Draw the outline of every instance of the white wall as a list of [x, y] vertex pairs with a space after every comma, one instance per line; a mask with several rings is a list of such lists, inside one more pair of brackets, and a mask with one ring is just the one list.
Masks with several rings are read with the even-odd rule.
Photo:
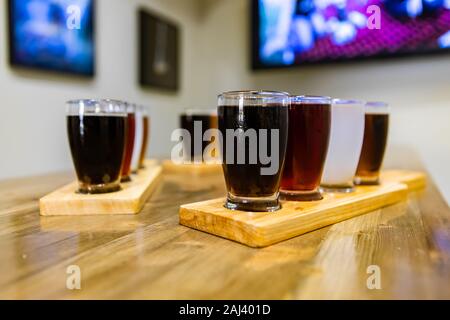
[[[429, 56], [411, 59], [401, 59], [332, 65], [311, 66], [290, 70], [251, 72], [249, 68], [249, 2], [244, 0], [204, 0], [204, 12], [201, 18], [201, 32], [200, 37], [204, 42], [200, 53], [203, 64], [201, 83], [198, 88], [199, 92], [214, 93], [235, 89], [272, 89], [304, 94], [319, 94], [345, 98], [356, 98], [370, 100], [385, 100], [392, 104], [392, 120], [390, 140], [390, 149], [412, 149], [417, 152], [448, 201], [450, 202], [450, 56]], [[206, 100], [204, 104], [213, 104], [217, 102], [212, 94], [197, 94]]]
[[[198, 2], [194, 0], [97, 0], [97, 74], [94, 80], [77, 80], [61, 76], [48, 75], [40, 72], [27, 72], [12, 70], [7, 63], [7, 44], [6, 23], [6, 1], [0, 1], [0, 96], [1, 100], [0, 129], [0, 179], [64, 170], [72, 167], [65, 129], [65, 101], [75, 98], [106, 97], [134, 101], [151, 106], [152, 132], [150, 153], [154, 156], [163, 156], [169, 154], [170, 133], [177, 125], [177, 114], [183, 109], [190, 106], [193, 88], [192, 75], [196, 73], [194, 67], [199, 11]], [[178, 94], [141, 90], [137, 83], [137, 45], [136, 24], [137, 10], [139, 6], [147, 7], [168, 17], [179, 23], [182, 33], [182, 70], [181, 89]]]

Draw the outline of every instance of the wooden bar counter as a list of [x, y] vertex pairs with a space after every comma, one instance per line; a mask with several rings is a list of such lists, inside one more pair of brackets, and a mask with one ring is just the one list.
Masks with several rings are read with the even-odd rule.
[[[165, 173], [159, 185], [141, 213], [135, 216], [102, 216], [40, 217], [38, 199], [46, 194], [72, 180], [71, 174], [59, 174], [0, 182], [0, 299], [342, 299], [450, 299], [450, 210], [430, 178], [426, 190], [410, 195], [408, 201], [336, 224], [263, 249], [256, 249], [178, 225], [179, 205], [223, 196], [225, 192], [222, 174], [216, 173], [199, 177]], [[68, 290], [66, 284], [71, 266], [79, 266], [81, 273], [81, 290]], [[372, 266], [379, 266], [381, 289], [368, 289], [367, 282], [374, 270]], [[396, 159], [399, 164], [407, 163], [410, 159], [405, 156]]]

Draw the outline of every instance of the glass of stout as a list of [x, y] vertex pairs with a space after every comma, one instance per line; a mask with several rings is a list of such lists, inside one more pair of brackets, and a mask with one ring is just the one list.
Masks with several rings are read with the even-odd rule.
[[[217, 110], [199, 109], [186, 109], [180, 117], [180, 127], [185, 130], [186, 134], [190, 137], [183, 137], [183, 149], [184, 159], [186, 163], [195, 163], [199, 164], [205, 162], [203, 155], [205, 150], [211, 142], [209, 141], [204, 141], [204, 133], [210, 129], [218, 129]], [[217, 155], [213, 154], [213, 158]]]
[[337, 192], [346, 193], [354, 191], [354, 179], [360, 156], [363, 142], [365, 123], [365, 101], [334, 99], [332, 107], [332, 120], [329, 147], [322, 180], [322, 190], [329, 192]]
[[287, 93], [268, 91], [239, 91], [223, 93], [218, 99], [218, 110], [219, 130], [222, 136], [221, 145], [223, 168], [227, 189], [227, 199], [224, 207], [233, 210], [264, 212], [272, 212], [281, 208], [279, 200], [279, 189], [286, 151], [288, 134], [288, 115], [289, 97]]
[[355, 184], [360, 185], [377, 185], [380, 181], [380, 173], [386, 149], [389, 129], [389, 116], [390, 112], [388, 104], [381, 102], [368, 102], [365, 107], [365, 128], [363, 144], [359, 162], [355, 179]]
[[74, 100], [67, 102], [67, 129], [71, 152], [79, 184], [78, 192], [84, 194], [93, 194], [114, 192], [120, 190], [121, 169], [124, 157], [127, 138], [127, 115], [124, 103], [112, 100]]
[[291, 201], [315, 201], [323, 198], [319, 189], [321, 181], [328, 149], [331, 125], [331, 98], [320, 96], [292, 96], [290, 100], [289, 113], [289, 133], [288, 144], [285, 167], [281, 184], [281, 199]]

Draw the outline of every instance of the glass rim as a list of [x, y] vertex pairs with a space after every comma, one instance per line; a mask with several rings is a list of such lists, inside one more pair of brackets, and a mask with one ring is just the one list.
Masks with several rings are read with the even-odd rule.
[[218, 98], [243, 98], [249, 99], [272, 98], [289, 98], [289, 93], [281, 91], [261, 90], [244, 90], [240, 91], [231, 91], [225, 92], [219, 95]]
[[145, 105], [133, 102], [125, 102], [125, 104], [127, 108], [127, 113], [138, 113], [144, 115], [148, 114], [148, 109]]
[[333, 99], [332, 102], [333, 104], [342, 105], [360, 105], [365, 106], [367, 102], [362, 100], [352, 99], [345, 99], [335, 98], [337, 99]]
[[385, 102], [381, 101], [369, 101], [364, 104], [368, 107], [370, 107], [385, 108], [389, 107], [389, 104]]
[[328, 104], [332, 105], [332, 98], [328, 96], [310, 95], [291, 95], [290, 97], [291, 101], [299, 102], [305, 104], [324, 104], [324, 105]]
[[127, 112], [127, 103], [119, 100], [109, 99], [74, 99], [66, 102], [67, 110], [67, 115], [77, 115], [84, 114], [88, 115], [107, 116], [121, 116], [126, 117], [128, 113]]
[[137, 104], [129, 102], [124, 102], [124, 105], [126, 114], [136, 114], [139, 108]]
[[181, 116], [197, 116], [195, 115], [203, 116], [207, 116], [205, 115], [212, 116], [216, 116], [217, 114], [217, 109], [210, 109], [192, 108], [187, 108], [189, 109], [185, 109], [181, 114]]
[[69, 100], [65, 103], [68, 104], [73, 105], [82, 103], [87, 104], [96, 104], [107, 103], [112, 104], [110, 103], [123, 104], [128, 104], [127, 102], [115, 99], [95, 99], [90, 98], [92, 99], [75, 99]]

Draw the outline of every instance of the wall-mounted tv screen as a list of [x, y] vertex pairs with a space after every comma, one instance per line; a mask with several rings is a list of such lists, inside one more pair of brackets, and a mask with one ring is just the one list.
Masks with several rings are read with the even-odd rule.
[[164, 89], [172, 91], [177, 91], [179, 87], [179, 52], [180, 48], [179, 43], [179, 28], [177, 24], [157, 14], [144, 10], [139, 10], [139, 76], [140, 84], [144, 87], [150, 87]]
[[374, 57], [380, 57], [444, 51], [450, 49], [450, 0], [252, 0], [253, 38], [253, 68], [257, 69], [264, 68], [283, 67], [328, 61], [338, 61]]
[[86, 76], [93, 76], [95, 60], [94, 29], [94, 0], [9, 0], [9, 11], [10, 63], [14, 66], [53, 71]]

